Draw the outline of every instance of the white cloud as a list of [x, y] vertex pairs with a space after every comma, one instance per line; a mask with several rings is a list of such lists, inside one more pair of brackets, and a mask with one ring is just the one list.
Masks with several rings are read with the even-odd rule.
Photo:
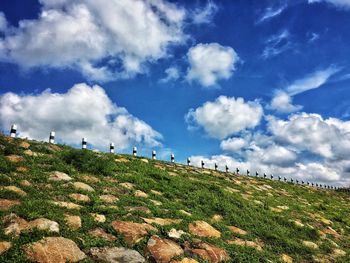
[[166, 75], [167, 76], [159, 81], [165, 83], [171, 81], [175, 81], [179, 79], [180, 77], [180, 73], [178, 68], [176, 67], [170, 67], [165, 70]]
[[322, 2], [326, 2], [332, 4], [337, 7], [342, 8], [350, 8], [350, 1], [348, 0], [308, 0], [308, 2], [309, 4]]
[[292, 98], [286, 93], [282, 91], [277, 91], [275, 94], [275, 95], [271, 101], [270, 105], [267, 107], [270, 109], [276, 110], [276, 111], [284, 113], [288, 113], [298, 111], [302, 109], [303, 107], [300, 105], [293, 105], [292, 102]]
[[220, 96], [213, 102], [208, 101], [196, 109], [191, 109], [185, 117], [189, 125], [196, 125], [201, 127], [212, 137], [222, 139], [228, 136], [250, 128], [253, 128], [258, 125], [263, 114], [263, 110], [260, 104], [256, 101], [252, 102], [252, 101], [245, 102], [243, 98], [239, 98]]
[[262, 58], [267, 59], [278, 55], [286, 51], [286, 50], [291, 49], [293, 45], [290, 41], [290, 34], [288, 30], [284, 30], [282, 31], [269, 37], [265, 42], [266, 46], [262, 54]]
[[246, 140], [242, 138], [235, 137], [233, 138], [229, 138], [225, 140], [223, 140], [220, 144], [220, 148], [225, 151], [235, 152], [240, 150], [244, 147], [248, 145], [247, 144]]
[[280, 15], [285, 9], [287, 6], [285, 5], [281, 5], [283, 6], [274, 7], [270, 7], [266, 8], [260, 18], [259, 18], [257, 23], [261, 23]]
[[104, 0], [97, 1], [87, 0], [66, 1], [62, 0], [41, 0], [42, 8], [37, 19], [19, 21], [19, 26], [7, 31], [4, 38], [0, 38], [0, 60], [16, 63], [26, 69], [36, 67], [68, 68], [77, 69], [88, 78], [101, 81], [105, 81], [118, 78], [126, 78], [145, 71], [146, 62], [154, 62], [163, 57], [167, 56], [168, 48], [173, 44], [182, 44], [186, 38], [183, 32], [184, 22], [187, 14], [185, 10], [163, 0], [122, 0], [118, 1]]
[[312, 73], [301, 79], [297, 80], [285, 89], [287, 93], [291, 96], [293, 96], [309, 90], [318, 88], [324, 84], [328, 81], [330, 77], [339, 71], [339, 68], [337, 68], [332, 66], [328, 68], [323, 70], [319, 70]]
[[7, 28], [7, 21], [5, 16], [3, 12], [0, 12], [0, 32], [4, 32]]
[[218, 10], [218, 8], [216, 4], [212, 1], [209, 0], [205, 6], [206, 7], [201, 8], [197, 8], [193, 11], [191, 15], [193, 23], [198, 24], [205, 24], [210, 23], [213, 19]]
[[233, 48], [229, 47], [222, 46], [217, 43], [211, 43], [209, 44], [199, 44], [189, 49], [187, 55], [189, 63], [189, 66], [186, 78], [189, 81], [195, 80], [199, 82], [203, 87], [208, 87], [216, 85], [219, 80], [224, 79], [229, 79], [235, 69], [235, 66], [239, 60], [237, 53], [235, 52]]
[[71, 144], [78, 144], [82, 137], [87, 137], [89, 143], [93, 144], [95, 147], [106, 148], [110, 142], [114, 142], [118, 149], [124, 149], [135, 144], [140, 144], [150, 146], [159, 146], [162, 136], [143, 121], [133, 116], [124, 108], [118, 106], [111, 101], [103, 89], [98, 86], [89, 86], [85, 84], [77, 84], [65, 93], [52, 93], [49, 89], [38, 95], [19, 95], [12, 93], [6, 93], [0, 96], [0, 123], [2, 128], [7, 130], [13, 122], [18, 125], [20, 136], [29, 137], [42, 140], [47, 140], [49, 132], [53, 130], [64, 142]]

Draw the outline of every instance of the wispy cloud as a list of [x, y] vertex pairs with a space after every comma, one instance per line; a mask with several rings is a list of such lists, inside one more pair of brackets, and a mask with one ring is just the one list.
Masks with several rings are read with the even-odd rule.
[[213, 19], [218, 10], [218, 6], [212, 1], [209, 0], [206, 5], [206, 6], [200, 8], [196, 8], [191, 14], [193, 23], [196, 24], [206, 24], [210, 23]]
[[290, 35], [289, 31], [286, 29], [282, 31], [281, 32], [271, 36], [265, 41], [266, 46], [262, 54], [262, 58], [266, 59], [272, 57], [276, 56], [289, 49], [292, 47], [292, 44], [289, 39], [290, 39]]
[[299, 79], [295, 81], [290, 85], [286, 88], [286, 92], [291, 96], [293, 96], [304, 92], [309, 90], [318, 88], [327, 82], [331, 76], [338, 72], [340, 68], [332, 66], [326, 69], [316, 71], [312, 73], [301, 79]]
[[335, 6], [339, 8], [341, 8], [350, 9], [350, 1], [348, 0], [308, 0], [308, 3], [311, 4], [315, 3], [326, 2]]
[[270, 7], [266, 8], [258, 20], [257, 23], [261, 23], [266, 21], [267, 20], [271, 19], [279, 15], [286, 9], [287, 5], [285, 3], [284, 5], [276, 7]]

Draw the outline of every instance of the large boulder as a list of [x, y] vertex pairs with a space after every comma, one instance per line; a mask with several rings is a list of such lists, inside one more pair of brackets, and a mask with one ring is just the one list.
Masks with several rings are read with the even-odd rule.
[[176, 243], [174, 241], [167, 239], [162, 239], [155, 235], [148, 240], [146, 249], [148, 254], [150, 254], [157, 263], [167, 263], [171, 261], [175, 256], [183, 255], [184, 253], [183, 249]]
[[157, 229], [150, 225], [145, 223], [141, 224], [128, 221], [113, 221], [112, 223], [112, 227], [118, 232], [122, 234], [123, 234], [125, 241], [130, 245], [132, 245], [140, 241], [143, 237], [147, 235], [149, 231], [157, 231], [155, 230]]
[[194, 223], [190, 223], [189, 226], [189, 230], [191, 233], [200, 237], [210, 237], [219, 238], [221, 237], [221, 233], [205, 221], [195, 221]]

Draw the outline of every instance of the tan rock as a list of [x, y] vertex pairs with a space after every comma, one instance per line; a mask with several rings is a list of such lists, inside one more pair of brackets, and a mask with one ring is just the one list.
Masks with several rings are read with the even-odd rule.
[[115, 162], [120, 162], [125, 163], [129, 162], [129, 160], [125, 158], [121, 157], [122, 158], [115, 159]]
[[26, 149], [27, 149], [31, 146], [30, 145], [28, 142], [24, 141], [22, 141], [19, 145], [19, 147]]
[[257, 242], [245, 240], [239, 238], [235, 238], [235, 239], [227, 241], [228, 244], [232, 244], [241, 246], [245, 246], [254, 248], [258, 250], [258, 251], [262, 251], [262, 244], [257, 243]]
[[334, 249], [332, 253], [332, 256], [335, 258], [342, 257], [346, 256], [346, 252], [344, 250], [338, 249]]
[[21, 180], [20, 183], [22, 186], [29, 187], [33, 185], [27, 180]]
[[135, 185], [131, 183], [127, 182], [123, 182], [125, 183], [120, 183], [119, 185], [125, 188], [130, 190], [134, 189]]
[[296, 220], [294, 221], [293, 221], [296, 226], [299, 227], [304, 227], [305, 226], [300, 220]]
[[113, 203], [119, 200], [117, 197], [113, 195], [107, 194], [108, 195], [104, 195], [98, 196], [100, 197], [98, 198], [104, 202], [109, 203]]
[[73, 185], [74, 188], [78, 190], [81, 190], [90, 192], [94, 192], [94, 189], [90, 186], [82, 182], [74, 182]]
[[182, 220], [181, 219], [177, 219], [161, 218], [142, 218], [146, 223], [151, 224], [157, 224], [163, 226], [174, 224], [178, 224], [182, 222]]
[[198, 263], [198, 261], [194, 259], [188, 258], [184, 258], [181, 260], [173, 260], [169, 263]]
[[291, 256], [290, 258], [290, 256], [286, 254], [282, 254], [281, 257], [281, 261], [285, 262], [286, 263], [293, 263], [293, 260]]
[[221, 237], [221, 233], [206, 222], [204, 221], [195, 221], [194, 223], [190, 223], [189, 226], [189, 231], [193, 234], [202, 237], [212, 237], [219, 238]]
[[0, 255], [7, 251], [8, 250], [12, 247], [12, 243], [10, 242], [5, 241], [1, 241], [0, 244]]
[[101, 228], [96, 228], [94, 229], [89, 231], [88, 233], [93, 236], [99, 238], [103, 239], [107, 241], [112, 241], [116, 240], [116, 237], [113, 235], [106, 232]]
[[225, 250], [210, 244], [202, 242], [195, 244], [196, 247], [190, 250], [190, 254], [195, 255], [207, 261], [215, 263], [223, 261], [228, 260], [231, 258]]
[[52, 203], [61, 207], [69, 209], [74, 209], [79, 210], [83, 207], [81, 206], [71, 202], [57, 201], [55, 201]]
[[182, 235], [187, 234], [182, 230], [177, 230], [174, 228], [173, 228], [167, 233], [170, 238], [176, 239], [180, 239]]
[[38, 153], [34, 152], [29, 149], [25, 150], [23, 153], [26, 155], [30, 156], [34, 156], [34, 157], [38, 156]]
[[156, 200], [150, 199], [149, 201], [153, 203], [153, 204], [157, 206], [161, 206], [162, 204], [162, 202]]
[[5, 157], [7, 158], [6, 159], [11, 162], [14, 163], [16, 163], [24, 161], [24, 157], [17, 155], [9, 155]]
[[38, 228], [36, 229], [42, 230], [46, 230], [50, 232], [54, 232], [58, 233], [59, 231], [59, 226], [57, 222], [44, 218], [39, 218], [29, 222], [29, 229]]
[[65, 173], [57, 171], [52, 172], [49, 176], [49, 180], [52, 181], [69, 181], [73, 179]]
[[93, 217], [94, 221], [99, 223], [103, 223], [107, 220], [106, 219], [105, 215], [94, 213], [89, 214]]
[[134, 195], [135, 197], [148, 198], [148, 194], [140, 190], [136, 190]]
[[237, 227], [233, 226], [228, 226], [228, 227], [233, 233], [243, 235], [247, 235], [248, 233], [248, 232]]
[[180, 246], [173, 241], [166, 239], [162, 239], [155, 235], [148, 240], [146, 250], [147, 248], [147, 251], [153, 258], [157, 263], [166, 263], [170, 262], [172, 258], [176, 256], [183, 255], [184, 252]]
[[82, 222], [80, 217], [75, 215], [72, 215], [66, 214], [65, 213], [64, 218], [66, 222], [69, 227], [70, 228], [74, 230], [76, 230], [82, 227]]
[[82, 194], [77, 193], [73, 193], [69, 195], [70, 198], [76, 201], [81, 202], [90, 202], [90, 200], [89, 196]]
[[311, 249], [318, 249], [318, 245], [315, 243], [311, 241], [304, 241], [306, 240], [302, 241], [303, 245]]
[[164, 194], [160, 192], [155, 190], [151, 190], [151, 194], [152, 193], [156, 195], [161, 196]]
[[24, 246], [24, 250], [26, 255], [32, 260], [41, 263], [56, 263], [77, 262], [86, 258], [86, 256], [72, 240], [66, 238], [60, 237], [47, 237], [28, 245]]
[[0, 198], [0, 211], [5, 211], [9, 209], [13, 206], [21, 204], [20, 203], [20, 201], [16, 200], [14, 200], [4, 199]]
[[87, 182], [93, 183], [97, 183], [100, 182], [100, 179], [96, 177], [89, 175], [85, 175], [81, 176], [81, 179]]
[[140, 160], [145, 163], [149, 163], [148, 159], [143, 158], [143, 159]]
[[24, 173], [29, 171], [30, 170], [29, 167], [19, 166], [20, 167], [16, 167], [16, 171], [19, 172]]
[[192, 216], [192, 214], [184, 210], [179, 210], [179, 212], [187, 216]]
[[104, 247], [100, 248], [96, 247], [94, 247], [90, 249], [90, 253], [95, 260], [100, 261], [111, 263], [143, 263], [146, 261], [145, 260], [140, 253], [135, 250], [133, 250], [121, 247]]
[[219, 222], [223, 220], [223, 217], [221, 215], [215, 214], [217, 215], [213, 215], [213, 218], [212, 216], [211, 221], [215, 223]]
[[123, 234], [125, 241], [130, 245], [132, 245], [140, 241], [143, 237], [147, 235], [149, 231], [156, 231], [157, 229], [150, 225], [146, 223], [141, 224], [128, 221], [113, 221], [112, 223], [112, 227], [118, 232], [122, 234]]
[[4, 190], [5, 190], [9, 191], [14, 192], [21, 196], [25, 196], [28, 194], [21, 189], [16, 186], [5, 186], [1, 188]]
[[151, 214], [151, 210], [149, 208], [142, 206], [138, 206], [136, 207], [125, 207], [126, 210], [130, 212], [138, 211], [141, 212], [148, 214]]

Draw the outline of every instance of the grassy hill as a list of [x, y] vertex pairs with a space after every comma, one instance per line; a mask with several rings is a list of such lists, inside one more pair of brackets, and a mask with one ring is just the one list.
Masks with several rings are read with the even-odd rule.
[[75, 149], [65, 146], [11, 138], [0, 135], [0, 262], [94, 262], [98, 261], [107, 262], [350, 262], [350, 194], [329, 190], [323, 190], [260, 178], [237, 175], [125, 155], [115, 155]]

